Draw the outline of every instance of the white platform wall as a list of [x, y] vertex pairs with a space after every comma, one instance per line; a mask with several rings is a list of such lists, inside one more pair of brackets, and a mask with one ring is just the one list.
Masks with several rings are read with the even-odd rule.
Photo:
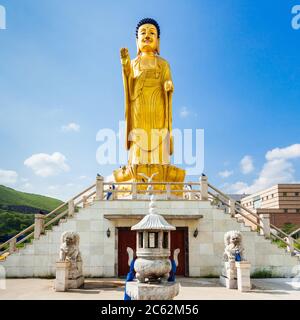
[[[80, 248], [83, 259], [84, 277], [112, 277], [117, 275], [117, 243], [115, 234], [117, 227], [130, 227], [139, 221], [134, 215], [147, 214], [149, 201], [139, 201], [96, 201], [90, 207], [82, 209], [71, 218], [55, 227], [40, 238], [7, 258], [4, 262], [0, 262], [0, 266], [5, 266], [7, 277], [53, 277], [55, 273], [55, 263], [58, 259], [61, 234], [65, 231], [77, 231], [80, 235]], [[252, 272], [264, 269], [272, 271], [274, 276], [285, 277], [293, 275], [293, 267], [299, 264], [298, 258], [293, 257], [263, 237], [252, 231], [221, 210], [215, 208], [207, 201], [157, 201], [157, 206], [160, 214], [172, 215], [172, 219], [167, 219], [170, 223], [178, 227], [189, 227], [189, 275], [193, 277], [208, 276], [218, 276], [221, 270], [224, 245], [223, 241], [224, 233], [230, 230], [240, 230], [243, 235], [246, 258], [252, 263]], [[116, 220], [107, 220], [103, 215], [117, 215], [123, 217]], [[190, 218], [184, 220], [176, 218], [176, 215], [186, 215]], [[192, 236], [196, 227], [199, 232], [197, 239]], [[193, 215], [203, 215], [202, 219], [192, 219]], [[106, 231], [109, 227], [111, 231], [111, 237], [107, 238]]]

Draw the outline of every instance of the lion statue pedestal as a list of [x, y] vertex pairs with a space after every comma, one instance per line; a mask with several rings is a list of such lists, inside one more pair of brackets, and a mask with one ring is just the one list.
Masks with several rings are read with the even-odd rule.
[[55, 291], [65, 291], [69, 289], [76, 289], [82, 287], [84, 283], [84, 278], [82, 272], [82, 260], [81, 255], [79, 249], [79, 234], [75, 232], [71, 232], [67, 231], [62, 234], [61, 241], [59, 260], [56, 264], [56, 272]]
[[[225, 248], [223, 257], [224, 261], [224, 266], [222, 271], [222, 275], [220, 277], [220, 281], [222, 285], [229, 289], [237, 289], [242, 286], [241, 281], [237, 280], [245, 280], [245, 278], [240, 276], [241, 269], [240, 265], [244, 266], [246, 264], [250, 266], [250, 263], [245, 261], [244, 253], [244, 249], [242, 245], [242, 234], [238, 231], [230, 231], [225, 234], [224, 239]], [[250, 281], [250, 271], [249, 273], [249, 283]], [[238, 267], [239, 270], [237, 270], [237, 265]]]

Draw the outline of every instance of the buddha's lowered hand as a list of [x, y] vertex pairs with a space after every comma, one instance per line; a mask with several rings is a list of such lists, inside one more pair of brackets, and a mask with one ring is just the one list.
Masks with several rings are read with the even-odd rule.
[[166, 82], [165, 80], [164, 87], [165, 91], [167, 92], [172, 91], [174, 90], [172, 81], [171, 80], [167, 80]]

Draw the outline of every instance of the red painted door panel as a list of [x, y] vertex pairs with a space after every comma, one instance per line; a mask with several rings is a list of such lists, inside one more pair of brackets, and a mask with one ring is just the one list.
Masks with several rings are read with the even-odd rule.
[[176, 275], [186, 276], [186, 265], [185, 260], [186, 262], [185, 242], [185, 230], [181, 230], [171, 231], [171, 256], [173, 259], [174, 250], [178, 248], [180, 249], [180, 252], [178, 258], [179, 263], [177, 268]]
[[131, 247], [135, 252], [136, 250], [136, 232], [132, 231], [128, 228], [119, 228], [118, 231], [118, 276], [126, 276], [129, 271], [127, 247]]

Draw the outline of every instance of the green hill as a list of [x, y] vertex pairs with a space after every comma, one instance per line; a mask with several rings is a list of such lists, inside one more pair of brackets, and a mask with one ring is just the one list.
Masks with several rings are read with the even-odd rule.
[[42, 210], [49, 211], [53, 210], [60, 205], [62, 201], [52, 198], [44, 196], [17, 191], [11, 188], [0, 185], [0, 205], [2, 208], [8, 206], [19, 206], [30, 207]]
[[5, 241], [12, 236], [26, 228], [28, 226], [34, 223], [34, 214], [40, 211], [47, 213], [58, 207], [59, 205], [63, 203], [62, 201], [52, 198], [39, 195], [26, 193], [22, 192], [0, 185], [0, 243]]

